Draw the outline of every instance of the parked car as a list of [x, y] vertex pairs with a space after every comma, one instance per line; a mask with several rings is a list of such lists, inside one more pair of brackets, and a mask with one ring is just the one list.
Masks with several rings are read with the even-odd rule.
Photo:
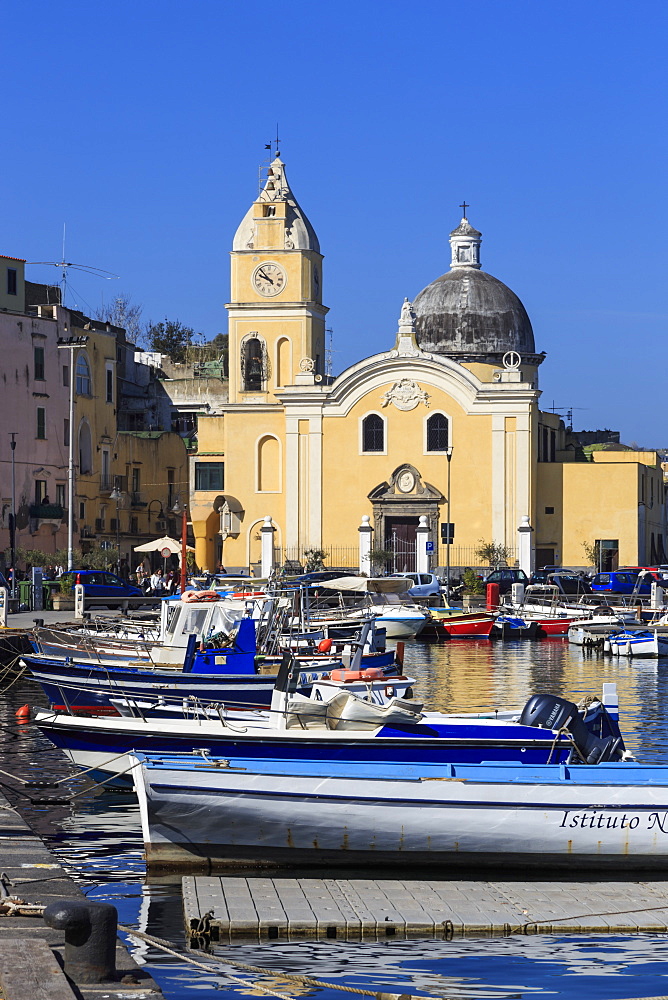
[[413, 573], [403, 572], [390, 574], [390, 576], [404, 578], [411, 581], [412, 585], [406, 592], [409, 596], [417, 598], [422, 598], [441, 595], [441, 585], [438, 577], [432, 573]]
[[543, 584], [547, 583], [548, 574], [555, 572], [562, 572], [571, 575], [577, 575], [569, 570], [564, 570], [560, 567], [555, 565], [546, 565], [532, 572], [530, 579], [530, 584]]
[[592, 589], [587, 580], [574, 573], [564, 572], [552, 572], [547, 575], [546, 583], [557, 587], [562, 595], [578, 595], [591, 593]]
[[591, 582], [591, 588], [593, 592], [601, 592], [627, 595], [635, 592], [644, 595], [651, 593], [651, 583], [647, 580], [642, 582], [636, 587], [639, 571], [635, 569], [627, 569], [595, 574]]
[[517, 583], [521, 583], [526, 586], [530, 581], [527, 575], [522, 569], [506, 567], [492, 571], [484, 580], [484, 584], [495, 583], [499, 585], [499, 591], [500, 595], [505, 595], [511, 591], [513, 584]]
[[[98, 598], [109, 598], [138, 597], [143, 596], [142, 590], [137, 586], [130, 584], [111, 572], [99, 570], [73, 570], [76, 584], [82, 584], [84, 588], [84, 594], [87, 601]], [[104, 605], [104, 599], [99, 602]]]

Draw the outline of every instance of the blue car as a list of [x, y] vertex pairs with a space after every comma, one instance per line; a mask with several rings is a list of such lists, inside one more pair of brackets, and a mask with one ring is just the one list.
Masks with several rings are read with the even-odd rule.
[[111, 572], [100, 570], [74, 570], [75, 583], [84, 585], [84, 594], [87, 599], [111, 597], [119, 598], [128, 597], [138, 597], [143, 596], [141, 589], [134, 585], [130, 584]]
[[[633, 594], [639, 572], [631, 570], [621, 570], [595, 574], [591, 582], [591, 588], [593, 592], [611, 593], [627, 595]], [[636, 592], [642, 595], [648, 595], [651, 591], [651, 581], [641, 583]]]

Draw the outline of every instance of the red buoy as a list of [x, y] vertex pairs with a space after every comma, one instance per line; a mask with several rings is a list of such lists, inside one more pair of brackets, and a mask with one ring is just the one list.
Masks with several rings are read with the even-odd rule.
[[18, 709], [15, 713], [15, 717], [20, 721], [27, 721], [30, 717], [30, 707], [27, 703]]
[[330, 638], [326, 638], [320, 641], [317, 648], [319, 653], [330, 653], [332, 646], [332, 641]]

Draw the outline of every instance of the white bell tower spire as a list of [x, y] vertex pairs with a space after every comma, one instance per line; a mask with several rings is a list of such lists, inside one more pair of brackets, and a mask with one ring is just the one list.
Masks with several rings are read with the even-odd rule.
[[451, 269], [466, 267], [480, 269], [480, 248], [482, 240], [481, 233], [469, 224], [466, 214], [467, 204], [465, 200], [460, 207], [463, 209], [463, 217], [458, 227], [451, 232], [450, 237], [451, 253]]

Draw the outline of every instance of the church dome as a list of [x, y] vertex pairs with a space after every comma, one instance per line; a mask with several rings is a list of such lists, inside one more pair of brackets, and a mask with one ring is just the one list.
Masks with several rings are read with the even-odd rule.
[[534, 335], [529, 317], [520, 299], [504, 283], [480, 269], [480, 233], [463, 217], [461, 224], [451, 234], [452, 257], [451, 270], [437, 279], [421, 291], [412, 302], [416, 317], [415, 329], [417, 342], [422, 350], [431, 353], [466, 355], [499, 355], [512, 350], [524, 355], [535, 353]]

